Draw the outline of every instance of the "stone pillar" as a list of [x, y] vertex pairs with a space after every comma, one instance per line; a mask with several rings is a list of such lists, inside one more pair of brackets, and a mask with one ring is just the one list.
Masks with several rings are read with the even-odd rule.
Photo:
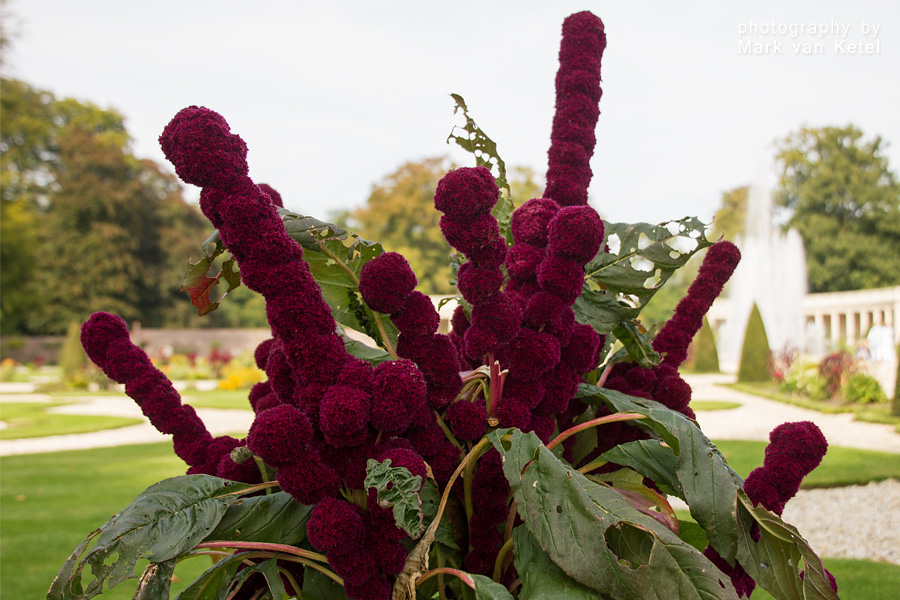
[[855, 311], [851, 310], [846, 313], [846, 343], [851, 346], [855, 343], [857, 335], [856, 324], [856, 315]]
[[830, 341], [835, 347], [839, 343], [841, 335], [840, 326], [840, 314], [836, 312], [830, 312], [830, 328], [829, 335]]
[[871, 314], [869, 309], [864, 309], [860, 314], [860, 337], [865, 338], [871, 326]]

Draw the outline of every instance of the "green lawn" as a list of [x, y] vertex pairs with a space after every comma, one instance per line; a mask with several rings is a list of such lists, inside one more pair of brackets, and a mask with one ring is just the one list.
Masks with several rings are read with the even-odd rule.
[[690, 403], [691, 408], [696, 411], [709, 411], [733, 409], [742, 406], [742, 403], [722, 401], [705, 401], [697, 400]]
[[[12, 599], [39, 599], [44, 597], [52, 580], [67, 557], [86, 536], [131, 502], [138, 493], [157, 481], [185, 473], [185, 465], [173, 454], [170, 442], [48, 454], [3, 457], [0, 461], [0, 551], [0, 597]], [[210, 566], [206, 559], [199, 558], [184, 562], [176, 571], [182, 581], [190, 582]], [[127, 600], [133, 597], [137, 579], [124, 583], [103, 595], [104, 599]]]
[[182, 392], [183, 401], [197, 408], [209, 408], [251, 410], [248, 398], [249, 393], [249, 389], [229, 390], [224, 390], [218, 389], [209, 391], [186, 391]]
[[[888, 453], [834, 446], [830, 446], [822, 462], [803, 482], [803, 488], [822, 487], [832, 487], [861, 484], [893, 478], [900, 478], [900, 454]], [[752, 469], [762, 464], [766, 443], [754, 441], [741, 441], [725, 440], [714, 442], [733, 469], [742, 477], [746, 477]]]
[[59, 414], [47, 412], [48, 408], [67, 404], [63, 402], [46, 403], [6, 402], [0, 405], [0, 418], [8, 426], [0, 431], [0, 440], [7, 440], [89, 432], [126, 426], [142, 423], [142, 419], [103, 416]]

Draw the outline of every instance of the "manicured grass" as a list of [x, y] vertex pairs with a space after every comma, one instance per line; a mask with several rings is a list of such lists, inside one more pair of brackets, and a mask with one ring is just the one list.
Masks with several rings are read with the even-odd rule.
[[88, 415], [58, 414], [46, 411], [49, 408], [67, 404], [63, 402], [51, 403], [29, 403], [7, 402], [0, 405], [0, 417], [8, 426], [0, 431], [0, 439], [7, 440], [89, 432], [138, 424], [143, 420], [131, 418]]
[[207, 391], [186, 391], [182, 392], [183, 401], [197, 408], [207, 408], [230, 409], [251, 410], [248, 398], [249, 393], [249, 389], [227, 390], [218, 389]]
[[[826, 558], [823, 561], [826, 567], [836, 578], [838, 585], [838, 591], [842, 600], [885, 600], [897, 598], [897, 591], [900, 587], [900, 566], [894, 564], [852, 559]], [[757, 589], [751, 596], [751, 600], [769, 600], [773, 597], [761, 589]]]
[[[170, 442], [48, 454], [3, 457], [0, 461], [0, 551], [0, 597], [12, 599], [37, 599], [44, 598], [52, 580], [68, 556], [90, 532], [104, 523], [116, 512], [127, 506], [145, 488], [161, 479], [184, 474], [186, 467], [173, 453]], [[176, 572], [182, 588], [210, 566], [206, 558], [195, 558], [180, 564]], [[102, 595], [103, 599], [130, 600], [138, 583], [135, 578]]]
[[742, 403], [722, 401], [702, 401], [698, 400], [690, 403], [691, 408], [696, 411], [709, 411], [733, 409], [742, 406]]
[[[804, 488], [856, 485], [893, 478], [900, 478], [900, 454], [888, 453], [834, 446], [830, 446], [821, 464], [805, 478], [803, 484]], [[726, 440], [714, 442], [731, 466], [741, 477], [746, 477], [750, 471], [762, 464], [766, 443], [754, 441], [740, 441]]]
[[727, 386], [739, 391], [752, 394], [776, 401], [826, 413], [853, 413], [855, 420], [859, 421], [894, 425], [896, 430], [900, 433], [900, 417], [892, 416], [890, 402], [875, 404], [846, 404], [830, 401], [813, 400], [807, 397], [782, 392], [772, 383], [734, 383]]

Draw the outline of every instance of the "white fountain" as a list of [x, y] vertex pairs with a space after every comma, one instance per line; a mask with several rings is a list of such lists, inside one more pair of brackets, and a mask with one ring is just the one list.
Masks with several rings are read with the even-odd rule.
[[798, 232], [792, 229], [785, 232], [774, 221], [774, 206], [771, 190], [773, 186], [762, 182], [771, 182], [772, 178], [770, 174], [749, 187], [745, 232], [736, 242], [742, 253], [742, 259], [727, 287], [729, 312], [718, 334], [718, 348], [720, 363], [724, 370], [737, 370], [747, 322], [754, 302], [759, 308], [766, 330], [771, 349], [775, 351], [807, 349], [807, 337], [801, 304], [807, 291], [806, 267], [802, 240]]

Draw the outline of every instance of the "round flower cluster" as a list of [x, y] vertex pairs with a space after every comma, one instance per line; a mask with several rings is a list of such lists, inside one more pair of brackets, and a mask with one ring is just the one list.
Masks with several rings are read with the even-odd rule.
[[[820, 429], [811, 421], [783, 423], [772, 430], [769, 437], [770, 442], [765, 449], [763, 465], [752, 470], [744, 482], [744, 490], [751, 501], [780, 516], [787, 502], [796, 495], [804, 478], [818, 466], [826, 453], [828, 444]], [[750, 597], [754, 590], [756, 583], [737, 562], [733, 567], [710, 546], [703, 553], [721, 570], [729, 576], [739, 596]], [[837, 582], [831, 573], [825, 570], [832, 588], [837, 593]]]

